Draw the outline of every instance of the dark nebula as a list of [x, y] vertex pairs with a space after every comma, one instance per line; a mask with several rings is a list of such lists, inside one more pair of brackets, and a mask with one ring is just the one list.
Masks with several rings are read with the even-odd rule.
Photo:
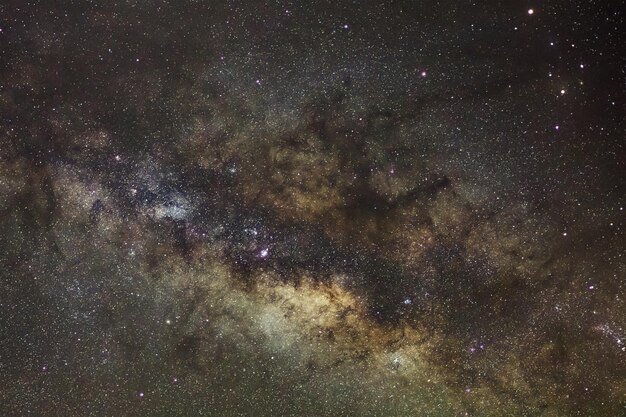
[[625, 235], [626, 41], [623, 9], [613, 2], [441, 1], [97, 1], [8, 0], [0, 4], [0, 416], [621, 416], [626, 414], [626, 240]]

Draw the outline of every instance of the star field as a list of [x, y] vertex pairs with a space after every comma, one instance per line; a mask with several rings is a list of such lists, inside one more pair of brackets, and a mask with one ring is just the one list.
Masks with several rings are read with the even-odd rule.
[[27, 1], [0, 4], [0, 416], [622, 416], [626, 411], [625, 115], [626, 107], [624, 12], [612, 2], [310, 1]]

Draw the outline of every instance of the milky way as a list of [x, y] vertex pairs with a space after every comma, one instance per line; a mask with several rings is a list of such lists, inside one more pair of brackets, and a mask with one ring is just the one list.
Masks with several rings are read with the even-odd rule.
[[0, 410], [2, 416], [619, 416], [626, 404], [625, 119], [624, 13], [609, 2], [415, 2], [174, 1], [139, 0], [112, 2], [11, 1], [0, 6]]

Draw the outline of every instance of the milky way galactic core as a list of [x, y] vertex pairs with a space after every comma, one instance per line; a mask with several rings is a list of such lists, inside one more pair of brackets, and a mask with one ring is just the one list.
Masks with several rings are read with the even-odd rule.
[[624, 13], [620, 5], [602, 1], [243, 1], [8, 1], [0, 5], [0, 413], [4, 416], [621, 416], [626, 412], [625, 99]]

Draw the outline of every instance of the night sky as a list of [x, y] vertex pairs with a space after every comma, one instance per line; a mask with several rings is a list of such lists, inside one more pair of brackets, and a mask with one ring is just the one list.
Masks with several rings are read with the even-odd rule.
[[359, 1], [7, 0], [0, 3], [0, 416], [15, 416], [314, 416], [626, 416], [626, 25], [620, 1]]

